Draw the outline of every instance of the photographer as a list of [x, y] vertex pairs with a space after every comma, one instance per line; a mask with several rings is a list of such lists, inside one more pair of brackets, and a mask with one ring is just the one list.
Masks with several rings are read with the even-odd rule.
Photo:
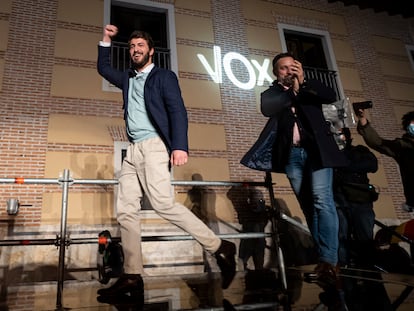
[[[365, 145], [353, 145], [350, 128], [343, 128], [341, 137], [346, 145], [342, 151], [348, 160], [348, 165], [344, 167], [335, 169], [334, 180], [334, 194], [337, 207], [339, 222], [339, 248], [338, 261], [341, 267], [353, 267], [359, 269], [374, 269], [376, 252], [374, 238], [375, 213], [373, 207], [373, 202], [378, 197], [371, 194], [368, 173], [375, 173], [378, 168], [378, 162], [376, 157]], [[342, 286], [345, 296], [346, 305], [349, 311], [366, 310], [391, 310], [391, 304], [382, 283], [361, 280], [354, 278], [342, 278]]]
[[366, 117], [365, 113], [365, 109], [359, 109], [355, 112], [358, 118], [358, 124], [357, 129], [359, 134], [363, 137], [366, 144], [373, 149], [379, 152], [395, 159], [399, 166], [406, 201], [402, 206], [403, 209], [409, 212], [413, 212], [414, 208], [414, 166], [412, 162], [414, 158], [414, 111], [406, 113], [402, 118], [402, 128], [405, 132], [401, 138], [396, 138], [392, 140], [381, 138]]
[[378, 168], [378, 162], [376, 157], [366, 146], [360, 145], [353, 145], [352, 140], [351, 133], [349, 128], [343, 128], [341, 138], [344, 138], [345, 146], [342, 151], [348, 160], [348, 165], [344, 167], [335, 169], [334, 178], [334, 196], [337, 207], [340, 226], [339, 233], [339, 263], [345, 266], [352, 262], [361, 266], [372, 265], [374, 249], [374, 241], [373, 232], [375, 221], [375, 214], [373, 208], [373, 202], [377, 198], [373, 198], [369, 190], [370, 185], [368, 175], [368, 173], [375, 173]]

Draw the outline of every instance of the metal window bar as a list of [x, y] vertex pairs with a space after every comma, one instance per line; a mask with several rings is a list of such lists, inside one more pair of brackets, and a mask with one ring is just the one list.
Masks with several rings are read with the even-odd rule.
[[[128, 44], [120, 42], [113, 41], [111, 48], [112, 56], [111, 63], [113, 67], [122, 71], [123, 71], [131, 67], [131, 64], [129, 51]], [[155, 65], [161, 68], [167, 69], [171, 69], [170, 50], [166, 48], [155, 47], [155, 52], [153, 56], [153, 61]]]
[[[118, 184], [118, 180], [80, 179], [77, 180], [70, 177], [69, 170], [65, 169], [62, 176], [58, 179], [10, 178], [0, 178], [0, 183], [11, 184], [58, 184], [62, 186], [62, 196], [61, 215], [60, 234], [56, 235], [56, 239], [6, 240], [0, 240], [0, 246], [35, 245], [56, 245], [59, 249], [59, 256], [56, 305], [58, 309], [62, 309], [62, 298], [64, 277], [65, 261], [65, 254], [66, 248], [71, 244], [77, 244], [98, 243], [98, 238], [80, 238], [70, 239], [66, 232], [67, 230], [67, 215], [69, 186], [73, 184], [78, 184], [93, 185], [97, 184], [104, 185], [114, 185]], [[270, 173], [266, 173], [266, 177], [264, 182], [238, 182], [216, 181], [172, 181], [172, 185], [183, 186], [244, 186], [248, 185], [253, 186], [259, 186], [267, 188], [269, 192], [271, 202], [271, 206], [274, 213], [271, 218], [273, 232], [269, 233], [248, 233], [226, 234], [218, 234], [217, 236], [221, 238], [234, 239], [247, 239], [267, 237], [271, 237], [277, 254], [278, 266], [282, 281], [283, 289], [287, 289], [285, 270], [283, 256], [281, 248], [280, 249], [276, 222], [281, 219], [285, 220], [303, 230], [309, 234], [308, 228], [286, 215], [280, 212], [276, 205], [273, 190], [273, 185]], [[142, 241], [164, 241], [195, 240], [191, 235], [178, 235], [176, 236], [146, 236], [142, 237]], [[113, 241], [120, 241], [120, 238], [114, 237]]]
[[304, 73], [306, 78], [309, 79], [315, 79], [320, 81], [327, 86], [332, 88], [335, 92], [337, 96], [337, 100], [341, 99], [339, 98], [340, 94], [337, 79], [337, 72], [335, 71], [324, 69], [309, 67], [304, 67]]

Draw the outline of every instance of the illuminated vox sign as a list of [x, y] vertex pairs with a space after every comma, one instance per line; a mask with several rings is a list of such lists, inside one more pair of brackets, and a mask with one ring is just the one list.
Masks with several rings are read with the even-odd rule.
[[[270, 63], [270, 60], [266, 58], [261, 65], [257, 60], [249, 60], [241, 54], [234, 52], [228, 52], [222, 59], [221, 48], [217, 46], [213, 46], [214, 60], [213, 69], [210, 65], [204, 55], [198, 53], [197, 56], [215, 83], [222, 83], [222, 77], [223, 73], [222, 68], [232, 83], [239, 88], [248, 90], [254, 88], [256, 85], [263, 86], [265, 79], [271, 83], [273, 80], [269, 75], [267, 71]], [[247, 82], [241, 82], [234, 74], [231, 67], [231, 62], [234, 60], [240, 61], [245, 67], [248, 73], [249, 78]], [[258, 71], [257, 78], [254, 66]]]

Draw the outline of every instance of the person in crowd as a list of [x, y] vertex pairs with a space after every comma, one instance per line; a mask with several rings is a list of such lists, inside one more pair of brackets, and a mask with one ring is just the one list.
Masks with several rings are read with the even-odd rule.
[[132, 67], [124, 72], [111, 67], [111, 46], [112, 38], [117, 35], [118, 29], [113, 25], [105, 25], [103, 32], [103, 38], [98, 47], [97, 70], [102, 77], [122, 90], [124, 114], [127, 134], [130, 141], [120, 174], [117, 202], [117, 220], [120, 226], [121, 240], [125, 258], [124, 263], [124, 273], [111, 287], [98, 289], [98, 296], [113, 296], [123, 294], [134, 294], [142, 295], [144, 290], [143, 277], [143, 266], [141, 250], [140, 201], [145, 196], [157, 214], [186, 231], [196, 239], [205, 250], [213, 254], [221, 271], [223, 289], [227, 288], [235, 275], [235, 244], [229, 241], [222, 240], [184, 205], [175, 202], [174, 193], [171, 183], [171, 167], [185, 165], [188, 159], [188, 120], [177, 77], [172, 71], [156, 67], [153, 62], [154, 44], [150, 35], [143, 31], [135, 31], [131, 34], [128, 44]]
[[401, 137], [393, 139], [385, 139], [379, 136], [377, 132], [366, 117], [366, 113], [365, 109], [359, 109], [356, 113], [358, 120], [357, 131], [363, 138], [366, 144], [371, 148], [385, 155], [392, 157], [397, 163], [399, 165], [405, 199], [405, 201], [401, 207], [406, 211], [413, 212], [414, 206], [414, 165], [412, 164], [414, 157], [414, 111], [411, 111], [405, 114], [402, 118], [402, 128], [405, 132]]
[[345, 266], [350, 264], [367, 265], [362, 262], [365, 262], [372, 267], [373, 263], [373, 256], [375, 251], [374, 238], [375, 213], [373, 207], [373, 203], [376, 199], [377, 194], [370, 182], [368, 177], [368, 173], [375, 173], [378, 169], [378, 161], [375, 155], [366, 146], [360, 145], [353, 146], [352, 141], [351, 132], [349, 128], [343, 128], [341, 137], [343, 137], [345, 146], [342, 151], [345, 155], [348, 161], [348, 166], [335, 169], [334, 174], [334, 197], [337, 207], [339, 222], [339, 263]]
[[291, 53], [282, 53], [275, 56], [272, 63], [276, 79], [272, 85], [261, 94], [261, 111], [263, 115], [269, 118], [257, 141], [243, 157], [240, 163], [252, 169], [286, 173], [291, 185], [300, 205], [315, 243], [319, 258], [314, 272], [309, 274], [309, 278], [314, 279], [320, 284], [327, 284], [335, 286], [337, 279], [338, 243], [338, 218], [333, 195], [333, 168], [346, 165], [346, 159], [339, 149], [322, 111], [322, 105], [333, 103], [336, 99], [336, 93], [316, 79], [305, 80], [302, 64]]
[[[373, 202], [378, 198], [378, 194], [370, 183], [367, 173], [375, 173], [378, 169], [378, 160], [368, 147], [361, 145], [353, 145], [350, 128], [343, 128], [341, 138], [344, 144], [342, 151], [348, 160], [348, 166], [334, 169], [334, 196], [337, 207], [339, 222], [339, 252], [338, 259], [339, 265], [345, 269], [351, 268], [370, 270], [374, 270], [376, 262], [376, 249], [374, 237], [375, 214]], [[370, 275], [366, 276], [374, 278], [378, 277], [378, 281], [372, 281], [360, 280], [356, 277], [341, 277], [342, 288], [348, 310], [352, 311], [372, 309], [379, 310], [391, 310], [391, 303], [380, 277]], [[361, 270], [357, 272], [350, 270], [349, 274], [362, 274]]]

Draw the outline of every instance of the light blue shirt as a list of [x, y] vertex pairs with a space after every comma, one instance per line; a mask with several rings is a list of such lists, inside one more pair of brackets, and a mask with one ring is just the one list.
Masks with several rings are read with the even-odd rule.
[[145, 105], [144, 94], [144, 85], [148, 75], [154, 66], [152, 63], [139, 73], [138, 71], [136, 76], [129, 79], [128, 107], [127, 116], [127, 130], [128, 134], [132, 139], [134, 143], [158, 136], [159, 135], [149, 119]]

